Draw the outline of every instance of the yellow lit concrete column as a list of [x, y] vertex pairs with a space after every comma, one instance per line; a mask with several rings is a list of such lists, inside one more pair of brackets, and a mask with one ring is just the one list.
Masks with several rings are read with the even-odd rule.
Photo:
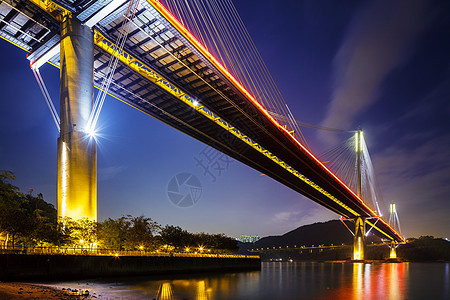
[[355, 221], [355, 231], [354, 242], [353, 259], [356, 260], [364, 260], [365, 244], [365, 222], [364, 218], [360, 217], [357, 217]]
[[74, 219], [86, 218], [97, 221], [97, 151], [95, 139], [88, 135], [85, 131], [93, 103], [93, 56], [94, 52], [93, 33], [89, 27], [83, 25], [73, 16], [66, 16], [61, 26], [60, 71], [60, 108], [61, 130], [58, 142], [57, 203], [58, 217], [70, 217]]
[[388, 258], [393, 259], [397, 259], [396, 242], [393, 240], [392, 239], [390, 246], [390, 257]]

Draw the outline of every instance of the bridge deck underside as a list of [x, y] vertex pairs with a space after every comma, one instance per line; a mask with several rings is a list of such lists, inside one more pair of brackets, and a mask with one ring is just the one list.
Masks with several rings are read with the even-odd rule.
[[[358, 215], [371, 217], [375, 213], [361, 203], [359, 199], [310, 154], [294, 140], [292, 136], [276, 124], [231, 82], [231, 80], [212, 63], [184, 36], [155, 9], [146, 1], [140, 1], [136, 16], [128, 26], [128, 37], [123, 49], [157, 72], [189, 95], [198, 99], [199, 103], [244, 133], [256, 142], [345, 204], [352, 212], [335, 202], [229, 132], [139, 74], [123, 63], [118, 64], [109, 92], [120, 99], [175, 128], [269, 176], [342, 216], [350, 218]], [[57, 42], [59, 38], [59, 27], [57, 23], [27, 1], [9, 1], [18, 8], [25, 4], [29, 12], [28, 20], [40, 20], [39, 25], [28, 23], [29, 29], [25, 27], [26, 20], [20, 23], [24, 32], [33, 37], [31, 38], [10, 26], [0, 26], [0, 34], [5, 38], [35, 54]], [[111, 41], [115, 41], [120, 31], [126, 8], [125, 4], [95, 26], [99, 32]], [[95, 51], [94, 72], [96, 86], [100, 86], [108, 65], [110, 55], [96, 46]], [[376, 227], [397, 240], [401, 240], [392, 229], [382, 222], [378, 222]], [[16, 15], [8, 17], [8, 8], [2, 6], [0, 12], [3, 23], [18, 20]], [[87, 3], [83, 11], [78, 13], [78, 18], [83, 21], [87, 20], [95, 11], [90, 12]], [[44, 38], [39, 37], [39, 28], [43, 25], [50, 30]], [[54, 64], [59, 65], [59, 54], [49, 60]], [[384, 234], [378, 233], [381, 237], [386, 238]]]
[[[133, 86], [139, 91], [135, 93], [131, 88], [124, 88], [122, 84], [113, 84], [110, 88], [110, 93], [126, 102], [174, 128], [179, 130], [204, 143], [269, 176], [342, 216], [353, 217], [343, 207], [308, 185], [276, 163], [232, 134], [183, 103], [159, 88], [149, 81], [128, 69], [125, 65], [119, 64], [115, 77], [122, 78], [127, 78], [133, 81]], [[317, 184], [324, 186], [326, 182], [317, 177], [313, 177], [313, 172], [305, 172], [310, 166], [301, 161], [296, 164], [298, 170], [310, 178], [315, 178]], [[365, 216], [365, 212], [356, 205], [349, 202], [344, 202], [353, 209]], [[103, 57], [104, 53], [96, 49], [96, 57]], [[389, 232], [388, 227], [377, 225], [382, 231]], [[101, 76], [96, 76], [96, 82], [99, 86]], [[328, 191], [333, 194], [334, 189], [330, 187]], [[272, 149], [265, 145], [266, 149]]]

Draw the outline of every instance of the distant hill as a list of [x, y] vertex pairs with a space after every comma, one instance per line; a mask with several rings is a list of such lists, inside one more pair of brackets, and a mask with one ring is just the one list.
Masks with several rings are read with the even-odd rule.
[[[265, 237], [254, 243], [239, 243], [240, 252], [250, 249], [260, 248], [283, 247], [289, 246], [290, 247], [298, 246], [299, 247], [303, 245], [307, 246], [324, 244], [325, 245], [332, 245], [330, 244], [338, 245], [343, 243], [349, 245], [353, 243], [353, 236], [343, 224], [338, 220], [331, 220], [331, 221], [316, 223], [308, 225], [305, 225], [279, 236], [271, 236]], [[350, 222], [348, 226], [352, 229]]]
[[[327, 245], [338, 245], [342, 244], [349, 245], [353, 245], [353, 236], [339, 219], [330, 221], [305, 225], [279, 236], [271, 236], [265, 237], [254, 243], [238, 243], [240, 254], [248, 254], [248, 249], [264, 248], [293, 247]], [[397, 251], [398, 257], [404, 260], [415, 261], [450, 261], [450, 241], [440, 238], [435, 238], [431, 236], [421, 236], [419, 239], [413, 238], [407, 239], [406, 244], [401, 244]], [[299, 251], [279, 251], [257, 252], [263, 260], [267, 260], [275, 258], [280, 259], [308, 260], [312, 261], [317, 260], [346, 260], [351, 258], [352, 247], [347, 247], [347, 249], [310, 253], [299, 253]], [[378, 246], [368, 247], [366, 254], [366, 259], [385, 259], [389, 257], [389, 248], [383, 244]], [[374, 242], [379, 242], [380, 238], [371, 233], [366, 240], [367, 244]], [[352, 222], [348, 222], [349, 228], [353, 230]], [[371, 227], [367, 226], [366, 231]]]

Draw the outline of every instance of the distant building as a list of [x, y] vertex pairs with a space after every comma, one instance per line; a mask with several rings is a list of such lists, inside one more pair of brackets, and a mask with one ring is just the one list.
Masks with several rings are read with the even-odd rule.
[[244, 243], [254, 243], [260, 239], [261, 238], [257, 235], [241, 235], [237, 240]]

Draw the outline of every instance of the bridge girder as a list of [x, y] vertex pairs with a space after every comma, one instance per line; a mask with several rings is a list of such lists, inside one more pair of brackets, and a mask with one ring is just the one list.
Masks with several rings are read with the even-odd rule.
[[[272, 120], [261, 106], [253, 98], [207, 51], [197, 44], [187, 31], [168, 15], [157, 1], [149, 0], [141, 4], [146, 9], [141, 14], [160, 14], [163, 18], [159, 20], [163, 27], [171, 29], [158, 32], [158, 37], [166, 41], [173, 37], [163, 38], [161, 34], [169, 32], [176, 37], [178, 42], [189, 47], [193, 54], [188, 59], [189, 63], [200, 67], [211, 74], [210, 78], [217, 76], [210, 88], [206, 83], [199, 87], [191, 87], [180, 78], [199, 77], [198, 70], [190, 70], [181, 66], [181, 71], [171, 69], [176, 63], [165, 68], [163, 64], [156, 66], [153, 62], [169, 56], [169, 52], [150, 59], [144, 48], [145, 42], [130, 51], [129, 56], [139, 60], [147, 71], [152, 67], [153, 72], [164, 74], [169, 84], [189, 96], [183, 100], [153, 78], [138, 68], [135, 62], [121, 58], [121, 65], [139, 75], [140, 80], [152, 82], [153, 87], [148, 90], [142, 89], [133, 94], [133, 86], [129, 86], [130, 91], [120, 87], [120, 83], [111, 90], [111, 95], [214, 147], [252, 167], [259, 170], [337, 213], [345, 217], [372, 216], [373, 212], [351, 191], [329, 172], [325, 167], [297, 142], [295, 138], [280, 125]], [[384, 235], [400, 241], [402, 238], [386, 224], [379, 222], [375, 228]], [[217, 133], [212, 133], [208, 127], [215, 128], [232, 140], [239, 140], [241, 144], [237, 147], [224, 144], [224, 140], [216, 137]], [[84, 14], [83, 19], [88, 19], [89, 4], [86, 3], [81, 12], [64, 7], [66, 13]], [[239, 147], [253, 153], [264, 162], [248, 157], [239, 151]], [[98, 28], [101, 36], [115, 25], [99, 24]], [[192, 123], [201, 124], [200, 129], [192, 128], [187, 117], [181, 118], [183, 113], [192, 119]], [[195, 106], [191, 100], [199, 96], [203, 96], [201, 106]], [[126, 51], [141, 41], [128, 41], [125, 46]], [[147, 93], [148, 100], [138, 95]], [[96, 41], [97, 47], [108, 53]], [[153, 97], [154, 86], [157, 96]], [[34, 0], [32, 2], [51, 2]], [[165, 113], [161, 108], [171, 111]], [[176, 81], [179, 87], [171, 83]], [[139, 88], [143, 88], [143, 84], [138, 84]], [[105, 40], [112, 37], [104, 36]], [[108, 47], [114, 47], [112, 43]]]

